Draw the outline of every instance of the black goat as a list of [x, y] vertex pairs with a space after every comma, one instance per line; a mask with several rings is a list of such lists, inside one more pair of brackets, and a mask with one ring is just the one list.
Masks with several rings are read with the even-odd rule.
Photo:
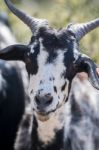
[[[29, 75], [30, 79], [29, 88], [29, 95], [31, 99], [31, 102], [29, 106], [29, 111], [27, 108], [26, 110], [21, 123], [15, 145], [15, 149], [18, 150], [63, 150], [63, 149], [70, 150], [89, 150], [88, 144], [90, 146], [90, 141], [85, 144], [82, 137], [81, 141], [76, 138], [75, 139], [74, 147], [70, 146], [72, 144], [72, 140], [68, 138], [68, 142], [66, 137], [67, 137], [70, 130], [69, 129], [73, 123], [71, 119], [73, 112], [68, 119], [69, 114], [64, 111], [66, 110], [70, 110], [71, 105], [68, 105], [69, 102], [68, 99], [71, 87], [72, 80], [78, 72], [86, 72], [92, 85], [97, 89], [99, 89], [99, 79], [96, 70], [97, 66], [89, 57], [81, 53], [79, 46], [79, 41], [89, 32], [99, 26], [99, 18], [90, 22], [82, 24], [69, 24], [66, 28], [59, 30], [54, 29], [49, 26], [47, 20], [37, 19], [32, 17], [26, 14], [20, 10], [14, 7], [12, 3], [8, 0], [5, 0], [5, 2], [11, 11], [26, 24], [28, 25], [33, 33], [30, 43], [27, 45], [12, 45], [4, 49], [0, 53], [0, 58], [7, 60], [21, 60], [25, 62], [27, 71]], [[93, 142], [92, 150], [95, 150], [96, 142]], [[88, 138], [94, 138], [89, 131]], [[79, 126], [80, 132], [83, 128]], [[79, 147], [76, 147], [76, 143], [78, 143]], [[85, 124], [85, 128], [87, 128], [87, 124]], [[77, 113], [74, 113], [76, 118]], [[88, 136], [85, 133], [84, 136]], [[72, 105], [75, 106], [75, 103]], [[69, 108], [65, 108], [68, 106]], [[95, 141], [95, 139], [92, 140]]]
[[16, 70], [16, 69], [6, 62], [2, 60], [0, 60], [0, 146], [2, 149], [6, 149], [13, 150], [13, 146], [16, 135], [20, 121], [24, 112], [25, 98], [24, 90], [22, 80], [20, 77], [20, 75]]

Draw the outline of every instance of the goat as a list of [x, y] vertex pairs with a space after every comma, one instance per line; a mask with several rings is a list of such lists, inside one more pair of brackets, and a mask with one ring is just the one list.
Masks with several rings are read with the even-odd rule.
[[25, 102], [25, 95], [22, 80], [20, 75], [18, 71], [8, 63], [2, 60], [0, 60], [0, 146], [2, 149], [6, 149], [13, 150], [13, 147], [14, 141], [16, 137], [16, 133], [18, 129], [19, 124], [21, 120], [22, 116], [24, 112]]
[[[91, 83], [94, 88], [99, 89], [99, 80], [98, 75], [96, 71], [97, 66], [91, 59], [91, 58], [80, 52], [79, 41], [89, 32], [99, 26], [99, 18], [93, 20], [86, 23], [76, 24], [70, 24], [65, 28], [58, 30], [51, 28], [46, 20], [38, 19], [30, 16], [26, 14], [22, 11], [17, 8], [12, 4], [10, 0], [4, 0], [10, 10], [31, 29], [33, 35], [29, 44], [27, 45], [20, 45], [20, 44], [8, 46], [0, 51], [0, 58], [6, 60], [20, 60], [25, 62], [27, 71], [29, 76], [29, 85], [28, 92], [31, 100], [29, 105], [26, 109], [21, 122], [15, 143], [15, 150], [61, 150], [89, 150], [88, 146], [91, 140], [87, 141], [83, 140], [84, 136], [89, 138], [93, 140], [93, 145], [92, 150], [96, 150], [95, 147], [99, 148], [98, 144], [96, 143], [97, 139], [96, 140], [89, 130], [88, 135], [83, 131], [83, 137], [80, 141], [80, 135], [77, 139], [75, 134], [70, 140], [69, 135], [70, 128], [72, 137], [72, 130], [71, 125], [74, 123], [71, 119], [73, 115], [75, 120], [77, 114], [81, 117], [81, 116], [74, 111], [74, 116], [72, 111], [72, 113], [66, 112], [66, 110], [70, 110], [71, 105], [75, 106], [75, 100], [73, 105], [69, 99], [69, 95], [71, 88], [71, 84], [73, 79], [78, 72], [86, 72]], [[82, 131], [82, 126], [79, 126], [79, 131]], [[87, 124], [85, 124], [85, 132], [86, 132], [87, 128]], [[76, 132], [76, 126], [73, 130]], [[72, 147], [72, 143], [75, 145]], [[92, 116], [88, 116], [89, 118]]]

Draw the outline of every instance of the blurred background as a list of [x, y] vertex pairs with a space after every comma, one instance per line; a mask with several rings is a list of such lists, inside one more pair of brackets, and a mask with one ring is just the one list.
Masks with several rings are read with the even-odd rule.
[[[50, 25], [58, 29], [59, 28], [67, 26], [69, 23], [74, 22], [85, 22], [96, 18], [99, 17], [99, 0], [12, 0], [13, 3], [19, 8], [30, 14], [35, 17], [40, 18], [44, 18], [48, 20]], [[12, 29], [13, 32], [18, 42], [26, 44], [30, 41], [31, 35], [31, 33], [27, 26], [23, 24], [20, 20], [11, 13], [6, 6], [3, 0], [0, 0], [0, 13], [5, 12], [8, 14], [8, 18], [10, 22]], [[94, 61], [98, 63], [99, 65], [99, 28], [96, 29], [82, 39], [81, 44], [80, 42], [81, 51], [85, 53], [94, 59]]]

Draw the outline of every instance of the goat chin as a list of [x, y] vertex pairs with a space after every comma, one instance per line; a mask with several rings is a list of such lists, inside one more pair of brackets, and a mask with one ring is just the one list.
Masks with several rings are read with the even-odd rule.
[[49, 120], [50, 116], [49, 115], [45, 115], [37, 114], [37, 119], [40, 121], [44, 122], [48, 120]]

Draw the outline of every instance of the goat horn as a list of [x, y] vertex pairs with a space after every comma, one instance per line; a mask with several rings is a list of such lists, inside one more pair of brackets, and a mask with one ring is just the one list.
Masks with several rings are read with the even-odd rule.
[[80, 39], [82, 38], [88, 33], [99, 26], [99, 18], [96, 19], [91, 21], [90, 21], [86, 23], [76, 24], [72, 24], [68, 26], [68, 29], [74, 32], [78, 41], [82, 40]]
[[29, 27], [33, 33], [41, 26], [45, 26], [44, 25], [49, 23], [44, 19], [38, 19], [30, 16], [25, 13], [14, 6], [11, 2], [12, 1], [6, 0], [4, 0], [9, 9], [11, 10], [14, 15], [15, 15]]

